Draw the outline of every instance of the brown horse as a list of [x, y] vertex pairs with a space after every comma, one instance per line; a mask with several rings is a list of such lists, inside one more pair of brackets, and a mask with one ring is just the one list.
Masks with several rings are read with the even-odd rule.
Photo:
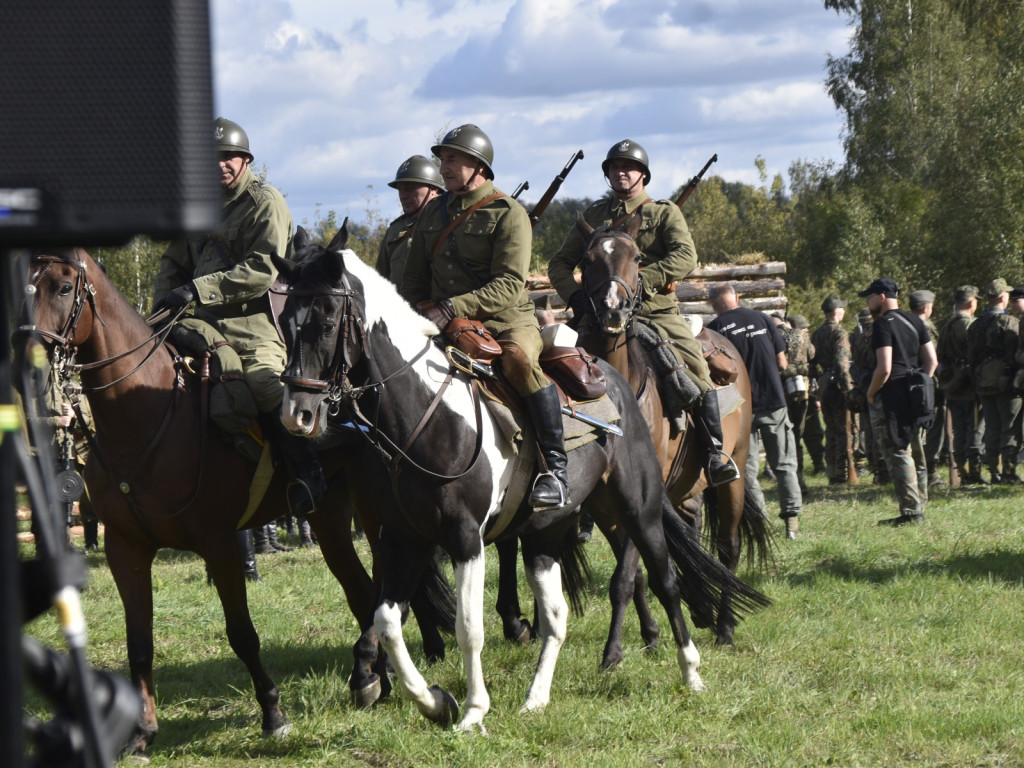
[[[87, 253], [78, 248], [33, 257], [29, 277], [33, 334], [49, 345], [60, 345], [78, 370], [93, 413], [93, 450], [84, 475], [105, 532], [106, 558], [124, 605], [130, 677], [142, 696], [144, 708], [139, 731], [127, 749], [141, 754], [152, 742], [158, 729], [154, 700], [152, 566], [157, 551], [165, 547], [194, 552], [205, 561], [223, 607], [229, 644], [249, 670], [261, 712], [263, 736], [284, 736], [291, 727], [279, 704], [279, 691], [261, 663], [259, 638], [251, 622], [235, 531], [246, 512], [255, 465], [215, 435], [202, 418], [201, 387], [184, 370], [181, 361], [124, 298]], [[369, 627], [377, 592], [356, 554], [351, 537], [351, 514], [342, 502], [346, 484], [342, 470], [348, 448], [336, 448], [321, 454], [329, 487], [320, 508], [326, 510], [309, 518], [328, 566], [342, 586], [351, 609], [363, 628]], [[246, 525], [264, 525], [281, 515], [287, 479], [279, 470]], [[360, 515], [365, 531], [376, 530], [371, 520]]]
[[[587, 241], [582, 270], [582, 287], [589, 299], [593, 314], [584, 325], [579, 344], [589, 352], [606, 360], [627, 379], [639, 402], [652, 437], [670, 499], [676, 510], [699, 523], [702, 494], [709, 510], [703, 522], [722, 562], [734, 573], [739, 564], [742, 542], [747, 545], [748, 559], [764, 565], [770, 557], [771, 535], [762, 512], [745, 489], [744, 471], [748, 453], [752, 419], [750, 384], [745, 366], [731, 341], [709, 329], [703, 330], [718, 348], [726, 350], [735, 362], [739, 373], [733, 384], [742, 402], [722, 419], [723, 450], [737, 462], [741, 478], [709, 490], [702, 463], [706, 454], [704, 439], [691, 420], [686, 430], [673, 438], [658, 392], [656, 375], [645, 350], [634, 332], [634, 320], [643, 300], [640, 255], [635, 239], [640, 220], [637, 216], [626, 222], [627, 231], [601, 227], [596, 230], [579, 216], [576, 224]], [[729, 595], [724, 592], [716, 626], [717, 644], [731, 644], [736, 622], [729, 605]]]

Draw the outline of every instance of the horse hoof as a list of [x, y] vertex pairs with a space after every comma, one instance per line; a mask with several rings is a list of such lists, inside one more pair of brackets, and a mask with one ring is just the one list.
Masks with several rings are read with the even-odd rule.
[[352, 690], [351, 695], [352, 702], [355, 707], [361, 709], [370, 709], [381, 697], [381, 685], [380, 678], [376, 677], [371, 683], [359, 690]]
[[522, 627], [520, 632], [513, 642], [518, 645], [529, 645], [532, 640], [532, 627], [528, 621], [521, 622]]
[[435, 723], [444, 727], [450, 727], [459, 720], [459, 706], [456, 700], [449, 692], [437, 685], [432, 685], [429, 689], [434, 695], [436, 701], [439, 697], [440, 712], [435, 716], [427, 715], [428, 719]]
[[261, 735], [265, 738], [271, 738], [281, 740], [285, 738], [290, 732], [292, 728], [291, 722], [287, 720], [274, 728], [264, 728]]

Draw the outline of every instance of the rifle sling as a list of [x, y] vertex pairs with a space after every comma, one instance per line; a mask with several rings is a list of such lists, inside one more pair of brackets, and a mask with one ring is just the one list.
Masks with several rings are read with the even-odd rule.
[[633, 211], [625, 214], [612, 222], [608, 229], [616, 229], [628, 219], [640, 212], [642, 206], [649, 202], [653, 202], [651, 198], [647, 195]]

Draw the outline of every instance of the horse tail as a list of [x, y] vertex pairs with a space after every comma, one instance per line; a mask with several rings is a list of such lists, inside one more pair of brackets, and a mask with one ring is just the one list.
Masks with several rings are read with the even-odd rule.
[[428, 622], [447, 635], [455, 635], [456, 609], [456, 601], [455, 594], [447, 577], [444, 568], [446, 557], [442, 549], [437, 547], [430, 565], [425, 571], [416, 591], [414, 599], [414, 609], [418, 622]]
[[586, 551], [579, 540], [576, 527], [572, 526], [567, 532], [562, 542], [560, 554], [560, 564], [562, 572], [562, 584], [567, 595], [570, 608], [574, 616], [582, 616], [584, 611], [584, 597], [594, 579]]
[[[756, 567], [765, 572], [774, 561], [774, 539], [765, 513], [749, 489], [745, 489], [738, 531], [741, 542], [741, 548], [746, 554], [748, 567]], [[719, 503], [718, 494], [709, 488], [703, 495], [705, 504], [704, 529], [710, 548], [714, 547], [720, 530]]]
[[687, 604], [695, 622], [700, 626], [717, 626], [718, 610], [724, 595], [728, 596], [734, 616], [737, 621], [759, 609], [771, 605], [771, 600], [766, 596], [740, 579], [698, 543], [691, 529], [674, 510], [666, 497], [663, 503], [663, 522], [669, 553], [677, 569], [681, 599]]

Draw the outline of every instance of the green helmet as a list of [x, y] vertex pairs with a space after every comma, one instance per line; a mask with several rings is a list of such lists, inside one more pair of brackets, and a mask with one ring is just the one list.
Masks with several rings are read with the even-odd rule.
[[397, 170], [394, 181], [388, 183], [389, 187], [397, 189], [399, 183], [404, 182], [423, 184], [435, 187], [443, 191], [445, 186], [436, 165], [428, 158], [421, 155], [415, 155], [408, 158]]
[[608, 172], [607, 168], [610, 161], [614, 159], [623, 159], [635, 161], [643, 167], [644, 173], [644, 185], [649, 184], [651, 177], [648, 155], [641, 145], [628, 139], [624, 139], [610, 148], [602, 165], [602, 172], [606, 177]]
[[218, 116], [214, 123], [214, 135], [218, 152], [237, 152], [247, 155], [250, 161], [254, 159], [249, 146], [249, 141], [246, 133], [239, 124]]
[[433, 155], [440, 157], [440, 151], [445, 147], [450, 147], [466, 153], [483, 162], [489, 179], [493, 179], [494, 175], [491, 165], [493, 161], [493, 146], [487, 135], [478, 127], [472, 124], [466, 124], [453, 129], [446, 134], [439, 144], [432, 147]]

